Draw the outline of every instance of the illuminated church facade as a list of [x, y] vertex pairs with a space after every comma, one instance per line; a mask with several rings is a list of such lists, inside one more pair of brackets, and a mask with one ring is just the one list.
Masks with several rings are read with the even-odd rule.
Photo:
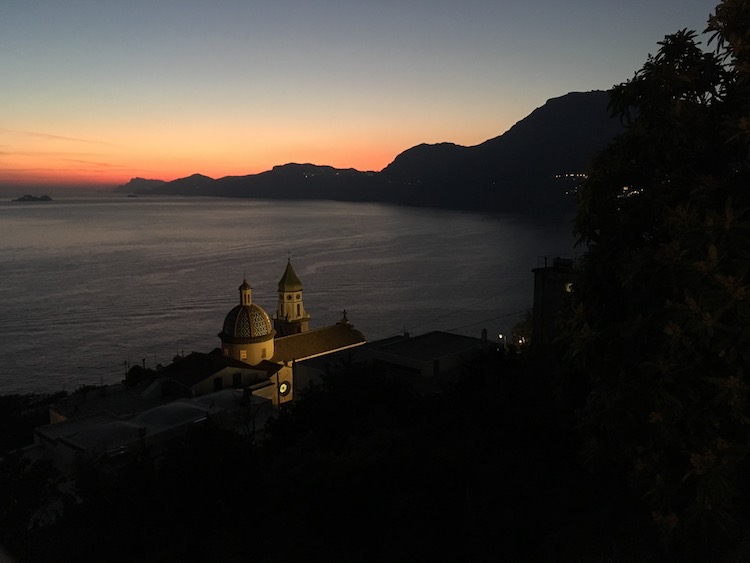
[[341, 320], [333, 325], [310, 330], [310, 317], [304, 306], [302, 284], [289, 259], [277, 288], [277, 306], [272, 318], [258, 305], [253, 303], [251, 287], [245, 279], [239, 287], [239, 303], [226, 314], [220, 334], [222, 356], [229, 360], [237, 360], [267, 374], [267, 385], [260, 385], [253, 389], [253, 394], [267, 398], [277, 405], [293, 400], [295, 383], [294, 362], [324, 355], [364, 344], [366, 339], [348, 320], [345, 310]]

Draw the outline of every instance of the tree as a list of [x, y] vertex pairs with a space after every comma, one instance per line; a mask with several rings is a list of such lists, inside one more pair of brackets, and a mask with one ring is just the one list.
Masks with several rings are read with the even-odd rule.
[[35, 541], [43, 529], [55, 523], [64, 507], [72, 501], [71, 495], [60, 490], [65, 479], [49, 460], [41, 459], [32, 461], [19, 449], [0, 458], [0, 540], [4, 546], [25, 560], [33, 558], [45, 546], [35, 545]]
[[597, 157], [580, 194], [575, 229], [581, 244], [587, 245], [576, 290], [577, 303], [568, 320], [566, 334], [570, 372], [585, 379], [579, 422], [587, 462], [636, 488], [671, 550], [682, 544], [714, 550], [741, 538], [740, 527], [747, 524], [747, 484], [750, 413], [747, 394], [750, 387], [750, 205], [748, 153], [750, 127], [749, 54], [750, 4], [747, 0], [724, 0], [708, 20], [714, 52], [703, 52], [695, 32], [683, 30], [664, 38], [659, 49], [629, 81], [613, 88], [610, 109], [626, 123], [628, 129]]

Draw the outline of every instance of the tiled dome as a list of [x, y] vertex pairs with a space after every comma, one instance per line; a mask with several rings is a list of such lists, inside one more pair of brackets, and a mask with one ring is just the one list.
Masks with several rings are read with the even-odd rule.
[[268, 336], [272, 334], [272, 327], [270, 319], [266, 312], [261, 308], [254, 304], [249, 305], [239, 305], [235, 307], [226, 315], [223, 326], [223, 330], [220, 336], [223, 339], [249, 339]]

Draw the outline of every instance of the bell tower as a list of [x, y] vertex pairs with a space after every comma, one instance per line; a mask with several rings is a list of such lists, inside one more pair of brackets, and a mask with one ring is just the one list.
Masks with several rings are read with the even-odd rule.
[[277, 309], [273, 316], [274, 328], [278, 337], [302, 333], [308, 330], [310, 317], [305, 310], [302, 297], [302, 285], [291, 264], [290, 258], [284, 272], [278, 284], [278, 300]]

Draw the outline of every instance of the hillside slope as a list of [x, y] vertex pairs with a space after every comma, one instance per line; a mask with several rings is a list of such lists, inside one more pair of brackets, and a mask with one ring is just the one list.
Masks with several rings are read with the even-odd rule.
[[503, 134], [478, 145], [467, 147], [451, 143], [421, 144], [402, 152], [382, 172], [367, 172], [310, 164], [286, 164], [258, 174], [226, 177], [215, 180], [198, 174], [170, 182], [149, 185], [133, 181], [116, 189], [127, 192], [130, 184], [136, 194], [197, 195], [275, 199], [319, 199], [380, 202], [404, 205], [473, 210], [537, 213], [559, 212], [570, 207], [571, 199], [563, 195], [572, 185], [555, 178], [560, 174], [584, 171], [590, 159], [622, 130], [621, 123], [610, 117], [607, 108], [609, 97], [607, 92], [572, 93], [550, 100]]

